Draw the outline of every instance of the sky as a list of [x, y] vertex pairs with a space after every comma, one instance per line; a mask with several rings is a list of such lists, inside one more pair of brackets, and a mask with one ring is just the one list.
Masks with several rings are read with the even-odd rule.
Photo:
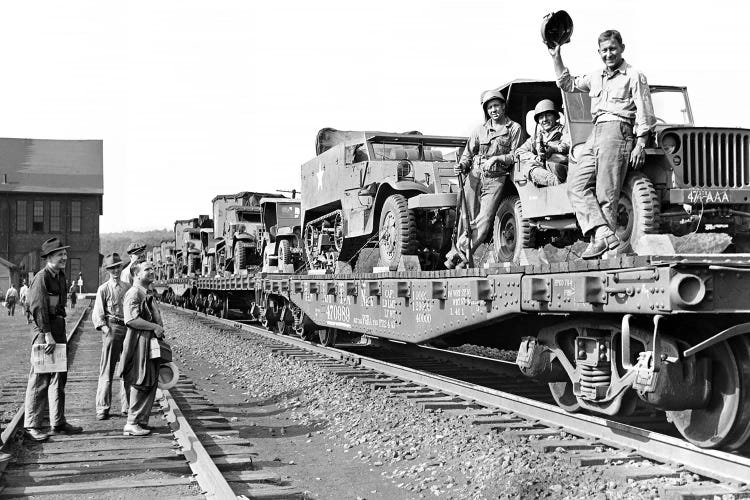
[[300, 165], [313, 158], [316, 132], [325, 127], [352, 130], [420, 131], [440, 135], [466, 135], [481, 122], [480, 92], [517, 78], [553, 79], [553, 65], [539, 33], [544, 14], [565, 8], [574, 20], [573, 40], [563, 48], [563, 59], [575, 75], [601, 67], [595, 38], [606, 29], [618, 29], [624, 37], [626, 60], [643, 71], [651, 84], [686, 85], [697, 125], [750, 127], [750, 100], [744, 92], [749, 78], [746, 33], [750, 3], [720, 0], [709, 3], [630, 0], [551, 2], [412, 0], [332, 0], [269, 2], [231, 1], [167, 1], [89, 2], [0, 2], [3, 77], [0, 81], [0, 136], [52, 139], [100, 139], [104, 141], [104, 198], [101, 232], [171, 228], [175, 220], [211, 213], [211, 199], [218, 194], [299, 188]]

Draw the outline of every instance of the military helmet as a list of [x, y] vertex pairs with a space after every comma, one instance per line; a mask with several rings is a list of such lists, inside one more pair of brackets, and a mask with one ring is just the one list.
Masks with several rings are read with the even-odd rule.
[[566, 11], [562, 10], [545, 15], [543, 19], [541, 27], [541, 34], [543, 41], [549, 48], [553, 48], [557, 45], [562, 45], [570, 41], [573, 31], [573, 20]]
[[481, 98], [481, 104], [484, 109], [486, 104], [490, 101], [494, 99], [498, 99], [505, 103], [506, 99], [504, 95], [499, 91], [495, 90], [489, 90], [482, 93]]
[[539, 115], [544, 113], [549, 112], [555, 113], [559, 119], [559, 112], [556, 110], [555, 105], [552, 100], [548, 99], [544, 99], [537, 103], [534, 109], [534, 121], [538, 123]]

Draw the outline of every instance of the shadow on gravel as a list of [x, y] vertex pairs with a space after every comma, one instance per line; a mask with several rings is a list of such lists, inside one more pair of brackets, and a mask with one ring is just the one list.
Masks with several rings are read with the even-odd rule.
[[322, 430], [326, 426], [313, 424], [311, 425], [299, 425], [279, 426], [257, 425], [245, 425], [241, 426], [233, 425], [231, 429], [238, 430], [241, 438], [253, 439], [284, 438], [291, 438], [309, 434], [316, 431]]

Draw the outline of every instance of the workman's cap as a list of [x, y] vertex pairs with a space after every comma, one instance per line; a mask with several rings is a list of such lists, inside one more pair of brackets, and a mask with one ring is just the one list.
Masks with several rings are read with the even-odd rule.
[[139, 242], [131, 242], [127, 248], [126, 252], [128, 255], [139, 254], [145, 251], [146, 249], [146, 245]]
[[123, 263], [118, 253], [112, 253], [105, 256], [103, 263], [103, 268], [108, 269], [122, 266]]
[[555, 113], [559, 117], [559, 113], [556, 109], [554, 104], [552, 100], [548, 99], [545, 99], [539, 102], [538, 102], [534, 109], [534, 120], [538, 123], [539, 116], [545, 113], [550, 112]]
[[176, 386], [179, 378], [179, 370], [177, 366], [173, 361], [159, 365], [158, 380], [157, 385], [159, 389], [168, 390]]
[[483, 108], [485, 107], [488, 102], [494, 99], [498, 99], [505, 103], [506, 99], [504, 95], [499, 91], [495, 90], [489, 90], [482, 93], [481, 98], [481, 104]]
[[564, 10], [560, 10], [546, 15], [543, 19], [541, 27], [541, 34], [543, 41], [549, 48], [553, 48], [557, 45], [562, 45], [570, 41], [573, 31], [573, 21], [569, 14]]
[[57, 251], [65, 249], [70, 248], [70, 246], [65, 246], [58, 238], [54, 237], [43, 242], [41, 248], [41, 257], [44, 258], [53, 253]]

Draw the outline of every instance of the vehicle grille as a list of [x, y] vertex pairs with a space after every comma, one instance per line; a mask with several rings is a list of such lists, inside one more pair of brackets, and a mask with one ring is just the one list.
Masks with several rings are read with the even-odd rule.
[[682, 131], [681, 135], [683, 164], [683, 178], [686, 185], [696, 187], [738, 188], [745, 187], [750, 187], [750, 134], [746, 132], [696, 131]]

